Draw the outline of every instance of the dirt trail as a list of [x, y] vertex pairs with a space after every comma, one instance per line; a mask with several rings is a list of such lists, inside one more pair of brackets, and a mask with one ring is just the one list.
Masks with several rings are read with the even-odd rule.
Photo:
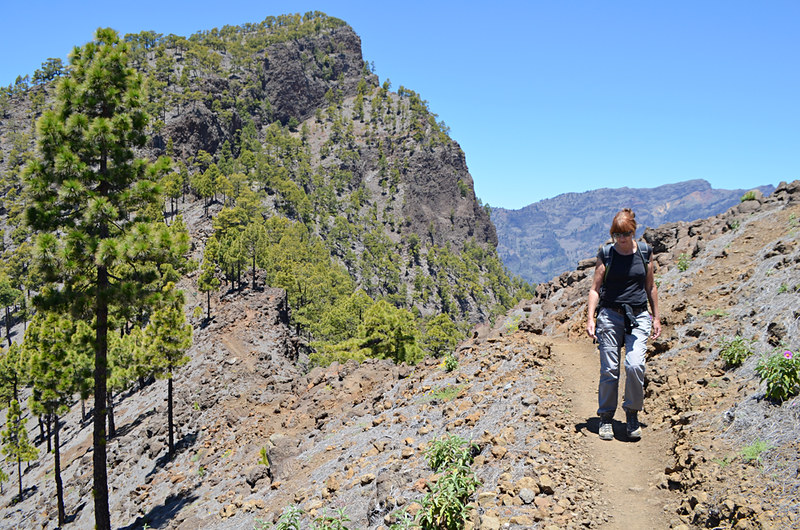
[[[670, 464], [669, 449], [670, 432], [664, 427], [654, 428], [649, 424], [656, 423], [648, 414], [640, 414], [643, 431], [642, 439], [637, 442], [629, 442], [626, 436], [624, 418], [621, 402], [614, 419], [614, 441], [601, 441], [598, 436], [598, 420], [596, 414], [599, 371], [599, 361], [595, 346], [587, 341], [573, 342], [554, 340], [552, 352], [565, 383], [565, 390], [576, 418], [575, 429], [583, 433], [588, 452], [593, 457], [594, 465], [585, 471], [594, 476], [602, 485], [603, 497], [607, 503], [606, 509], [610, 516], [604, 528], [629, 530], [670, 528], [670, 514], [664, 508], [670, 499], [667, 491], [657, 488], [657, 484], [662, 480], [664, 469]], [[620, 377], [620, 401], [624, 388], [624, 375]]]

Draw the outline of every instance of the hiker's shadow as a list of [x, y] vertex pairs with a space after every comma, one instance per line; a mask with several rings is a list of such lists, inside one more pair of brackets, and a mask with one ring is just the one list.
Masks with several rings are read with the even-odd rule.
[[[575, 424], [575, 431], [583, 434], [587, 436], [592, 435], [599, 436], [599, 429], [600, 421], [598, 417], [593, 417]], [[615, 440], [634, 443], [640, 441], [639, 439], [633, 440], [629, 439], [627, 435], [627, 426], [625, 422], [616, 420], [612, 420], [612, 426]], [[645, 427], [648, 425], [640, 420], [640, 426]]]

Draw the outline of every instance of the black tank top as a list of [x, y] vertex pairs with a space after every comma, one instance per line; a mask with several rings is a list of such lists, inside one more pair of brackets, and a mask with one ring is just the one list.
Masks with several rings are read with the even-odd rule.
[[[600, 295], [602, 305], [609, 306], [617, 306], [623, 304], [629, 304], [633, 306], [647, 305], [647, 297], [645, 289], [646, 270], [643, 257], [636, 250], [630, 255], [621, 255], [612, 245], [611, 252], [611, 265], [605, 278]], [[598, 260], [608, 266], [604, 261], [602, 247], [598, 253]]]

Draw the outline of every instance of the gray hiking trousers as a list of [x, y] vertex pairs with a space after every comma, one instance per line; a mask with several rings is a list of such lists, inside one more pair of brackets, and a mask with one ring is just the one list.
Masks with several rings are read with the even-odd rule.
[[626, 383], [623, 404], [624, 410], [641, 411], [643, 407], [644, 392], [645, 358], [647, 340], [650, 334], [652, 322], [650, 314], [646, 311], [636, 315], [637, 326], [633, 328], [631, 334], [625, 334], [624, 315], [608, 308], [601, 308], [597, 316], [596, 333], [601, 364], [598, 394], [598, 415], [613, 415], [617, 407], [621, 349], [624, 345], [626, 351], [625, 360]]

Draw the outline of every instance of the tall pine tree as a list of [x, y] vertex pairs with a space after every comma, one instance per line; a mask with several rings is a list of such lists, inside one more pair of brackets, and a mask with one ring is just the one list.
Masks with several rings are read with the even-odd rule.
[[157, 183], [160, 171], [148, 171], [149, 162], [135, 157], [135, 149], [145, 146], [147, 117], [142, 104], [141, 77], [128, 65], [128, 46], [112, 29], [98, 29], [94, 41], [72, 51], [70, 75], [60, 80], [54, 109], [43, 114], [37, 125], [38, 156], [26, 167], [26, 179], [32, 196], [26, 216], [31, 227], [38, 231], [37, 256], [45, 284], [34, 301], [39, 307], [71, 312], [73, 318], [91, 322], [94, 328], [93, 494], [97, 530], [111, 530], [106, 457], [106, 437], [108, 355], [108, 334], [114, 322], [124, 322], [134, 307], [143, 313], [163, 299], [158, 279], [163, 263], [180, 264], [188, 246], [188, 237], [176, 236], [161, 219], [153, 219], [153, 211], [160, 216], [162, 204]]
[[22, 470], [21, 461], [28, 462], [38, 456], [38, 450], [29, 442], [27, 430], [26, 426], [27, 418], [22, 418], [21, 408], [19, 402], [15, 399], [12, 400], [7, 412], [6, 427], [0, 434], [2, 438], [2, 454], [6, 456], [6, 460], [13, 463], [16, 463], [19, 481], [19, 501], [23, 500]]
[[74, 394], [80, 384], [80, 378], [75, 377], [75, 369], [80, 367], [71, 365], [70, 350], [71, 337], [74, 335], [75, 327], [71, 321], [52, 313], [39, 312], [26, 332], [23, 346], [28, 353], [30, 381], [34, 385], [30, 401], [31, 410], [46, 414], [54, 420], [53, 436], [54, 476], [56, 487], [58, 518], [58, 524], [62, 528], [66, 521], [60, 458], [60, 416], [68, 411]]
[[24, 355], [21, 355], [19, 344], [13, 343], [0, 358], [0, 401], [6, 406], [10, 405], [11, 401], [19, 399], [19, 391], [20, 387], [25, 381], [26, 371]]
[[149, 340], [148, 348], [152, 359], [151, 364], [154, 368], [156, 377], [167, 379], [168, 385], [167, 407], [168, 413], [168, 451], [171, 458], [175, 452], [174, 434], [173, 393], [173, 374], [175, 369], [187, 363], [190, 359], [185, 354], [192, 342], [192, 327], [187, 323], [181, 304], [168, 306], [155, 312], [145, 331], [145, 335]]

